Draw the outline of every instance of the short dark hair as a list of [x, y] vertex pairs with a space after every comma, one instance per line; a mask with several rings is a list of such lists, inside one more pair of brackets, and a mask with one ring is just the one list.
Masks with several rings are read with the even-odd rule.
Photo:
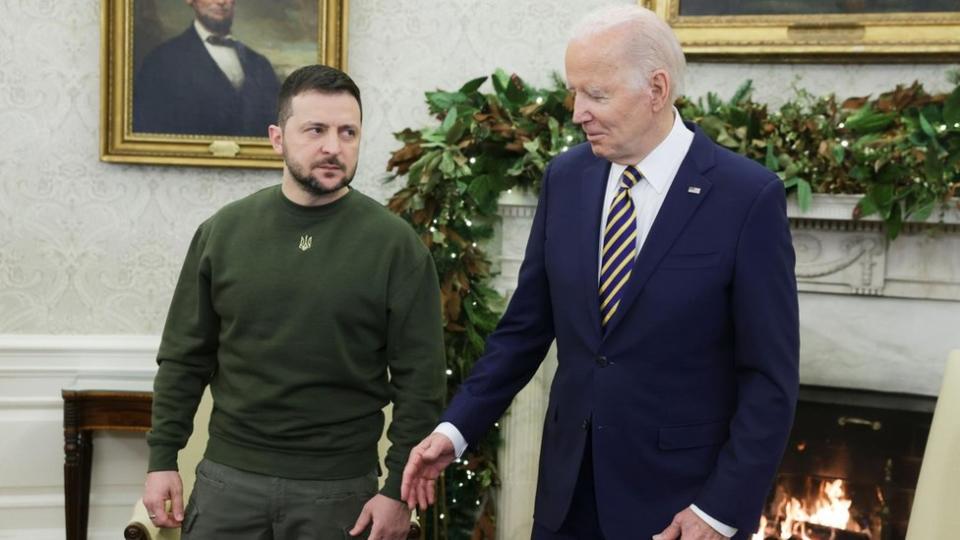
[[286, 121], [292, 114], [291, 102], [293, 97], [308, 91], [314, 91], [326, 94], [348, 93], [355, 98], [360, 108], [362, 120], [362, 105], [359, 87], [347, 74], [335, 68], [318, 64], [301, 67], [290, 74], [283, 82], [278, 97], [278, 124], [282, 129]]

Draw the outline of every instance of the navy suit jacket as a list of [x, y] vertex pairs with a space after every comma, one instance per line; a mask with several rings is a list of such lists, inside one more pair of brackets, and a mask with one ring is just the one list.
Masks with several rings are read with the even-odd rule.
[[600, 522], [607, 538], [648, 538], [668, 526], [673, 515], [693, 503], [712, 517], [739, 529], [737, 538], [746, 538], [757, 530], [760, 513], [783, 452], [792, 423], [798, 385], [799, 330], [794, 260], [782, 182], [766, 168], [720, 147], [692, 125], [695, 136], [636, 261], [620, 306], [604, 332], [600, 327], [598, 292], [598, 242], [604, 191], [610, 163], [593, 155], [586, 143], [556, 157], [546, 170], [517, 288], [481, 359], [444, 414], [472, 445], [502, 415], [516, 393], [530, 380], [555, 338], [559, 361], [544, 423], [534, 520], [556, 531], [567, 515], [589, 429], [591, 433], [596, 494]]
[[267, 126], [277, 121], [277, 100], [279, 85], [277, 76], [267, 59], [239, 42], [235, 45], [244, 73], [244, 83], [240, 90], [236, 90], [208, 52], [192, 24], [182, 34], [159, 45], [146, 56], [134, 82], [133, 91], [133, 132], [222, 135], [267, 137]]

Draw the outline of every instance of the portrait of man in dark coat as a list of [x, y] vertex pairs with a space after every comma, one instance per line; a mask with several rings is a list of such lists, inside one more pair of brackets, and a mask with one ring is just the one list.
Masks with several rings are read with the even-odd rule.
[[236, 8], [236, 0], [185, 0], [194, 11], [194, 20], [182, 33], [161, 43], [146, 54], [135, 76], [133, 88], [133, 132], [266, 137], [268, 125], [276, 122], [276, 100], [279, 87], [277, 74], [268, 59], [231, 34]]

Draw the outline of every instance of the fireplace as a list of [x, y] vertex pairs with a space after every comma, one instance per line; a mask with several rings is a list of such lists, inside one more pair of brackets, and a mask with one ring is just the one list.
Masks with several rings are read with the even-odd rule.
[[936, 398], [913, 395], [807, 385], [801, 386], [796, 418], [782, 463], [765, 507], [760, 527], [752, 540], [904, 540], [913, 498]]

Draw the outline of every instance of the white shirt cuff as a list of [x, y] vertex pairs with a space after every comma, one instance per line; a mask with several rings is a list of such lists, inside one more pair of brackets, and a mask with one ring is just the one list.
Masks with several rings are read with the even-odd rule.
[[738, 529], [731, 527], [716, 520], [704, 512], [695, 505], [691, 504], [690, 509], [699, 517], [706, 522], [709, 526], [722, 535], [731, 539], [737, 533]]
[[434, 433], [439, 433], [447, 437], [453, 443], [455, 451], [456, 458], [460, 458], [468, 446], [467, 442], [459, 430], [451, 423], [447, 422], [443, 422], [435, 428]]

